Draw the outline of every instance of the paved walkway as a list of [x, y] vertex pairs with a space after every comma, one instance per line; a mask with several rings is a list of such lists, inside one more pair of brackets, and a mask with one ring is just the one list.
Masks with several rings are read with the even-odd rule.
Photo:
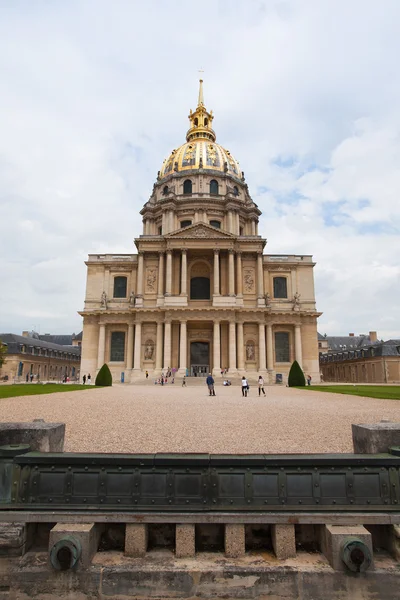
[[257, 388], [251, 387], [249, 398], [242, 398], [239, 387], [216, 387], [217, 396], [210, 399], [205, 385], [186, 388], [169, 384], [165, 386], [129, 386], [117, 385], [107, 388], [5, 399], [0, 401], [0, 420], [5, 421], [29, 421], [35, 418], [43, 418], [49, 422], [66, 422], [66, 450], [81, 452], [130, 452], [134, 453], [179, 452], [245, 453], [352, 452], [351, 423], [373, 423], [385, 419], [400, 422], [400, 401], [373, 399], [273, 386], [266, 388], [267, 398], [259, 398]]

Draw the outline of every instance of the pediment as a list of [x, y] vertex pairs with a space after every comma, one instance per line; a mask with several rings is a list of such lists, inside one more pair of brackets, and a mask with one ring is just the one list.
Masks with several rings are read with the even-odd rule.
[[165, 235], [165, 238], [174, 239], [197, 239], [201, 238], [206, 239], [233, 239], [237, 237], [232, 234], [215, 228], [205, 223], [197, 223], [191, 225], [187, 227]]

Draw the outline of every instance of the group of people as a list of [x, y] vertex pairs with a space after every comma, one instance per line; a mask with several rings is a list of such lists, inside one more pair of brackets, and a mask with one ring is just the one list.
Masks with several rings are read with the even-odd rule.
[[91, 374], [89, 373], [88, 375], [84, 374], [82, 378], [83, 384], [84, 386], [87, 383], [89, 386], [91, 383]]
[[172, 384], [176, 383], [175, 382], [174, 376], [171, 377], [172, 373], [170, 372], [171, 371], [167, 372], [167, 375], [161, 374], [161, 377], [157, 378], [154, 382], [155, 384], [164, 385], [168, 383], [168, 378], [172, 378], [170, 380], [171, 385]]
[[[209, 396], [216, 396], [214, 387], [215, 383], [214, 379], [209, 372], [206, 382], [209, 392]], [[245, 376], [243, 376], [241, 382], [242, 396], [246, 398], [249, 393], [250, 387], [248, 382]], [[262, 392], [265, 398], [266, 396], [264, 385], [264, 381], [263, 377], [259, 374], [258, 383], [258, 395], [260, 396]], [[223, 383], [224, 386], [230, 386], [231, 382], [226, 378]], [[185, 381], [182, 385], [186, 385]]]

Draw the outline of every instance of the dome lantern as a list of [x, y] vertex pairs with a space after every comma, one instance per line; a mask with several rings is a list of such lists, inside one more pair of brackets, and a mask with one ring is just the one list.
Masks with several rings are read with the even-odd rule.
[[208, 112], [204, 105], [203, 86], [203, 80], [200, 79], [198, 102], [197, 109], [193, 112], [190, 110], [189, 118], [191, 126], [187, 133], [186, 138], [188, 142], [194, 139], [208, 139], [215, 143], [216, 137], [215, 133], [211, 127], [213, 119], [213, 115], [212, 111]]

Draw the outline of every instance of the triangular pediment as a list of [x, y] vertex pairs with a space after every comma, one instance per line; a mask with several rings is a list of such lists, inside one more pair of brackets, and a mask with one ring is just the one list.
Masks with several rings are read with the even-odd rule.
[[173, 239], [178, 239], [182, 238], [189, 239], [196, 239], [200, 238], [211, 239], [234, 239], [236, 236], [230, 233], [217, 229], [209, 224], [203, 223], [197, 223], [170, 233], [165, 235], [166, 238]]

